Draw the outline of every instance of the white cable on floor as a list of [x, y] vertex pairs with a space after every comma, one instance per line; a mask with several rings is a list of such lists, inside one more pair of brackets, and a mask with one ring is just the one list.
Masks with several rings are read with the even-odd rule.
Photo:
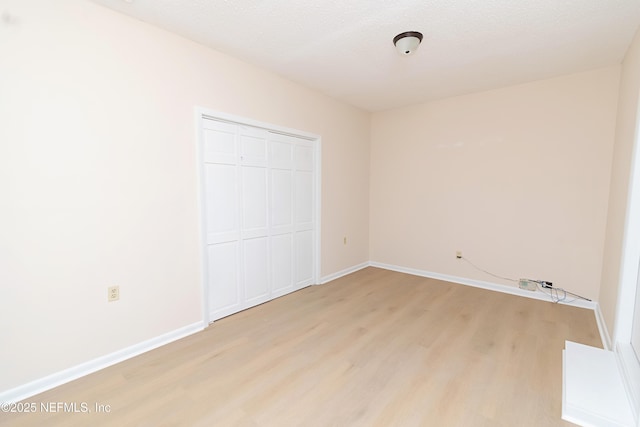
[[[591, 300], [565, 290], [564, 288], [552, 287], [550, 282], [532, 279], [523, 279], [525, 280], [536, 283], [537, 288], [543, 293], [549, 297], [553, 303], [571, 303], [579, 299], [582, 299], [590, 302]], [[519, 282], [519, 280], [498, 275], [490, 272], [479, 267], [463, 256], [457, 258], [462, 259], [476, 269], [488, 275], [504, 280], [514, 282]], [[567, 293], [578, 297], [567, 301]], [[548, 292], [543, 289], [549, 289], [549, 292]], [[562, 293], [562, 296], [559, 294]]]

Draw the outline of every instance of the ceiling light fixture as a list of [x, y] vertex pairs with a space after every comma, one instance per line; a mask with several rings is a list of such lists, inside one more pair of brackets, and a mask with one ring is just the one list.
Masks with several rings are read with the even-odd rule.
[[422, 33], [414, 31], [407, 31], [409, 32], [404, 32], [394, 37], [393, 42], [397, 49], [400, 54], [404, 55], [410, 55], [414, 53], [417, 49], [422, 41], [423, 37]]

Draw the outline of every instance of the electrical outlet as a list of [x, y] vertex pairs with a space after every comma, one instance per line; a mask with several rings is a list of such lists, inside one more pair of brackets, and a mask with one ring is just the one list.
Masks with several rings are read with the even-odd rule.
[[457, 259], [461, 259], [462, 257], [462, 252], [460, 251], [456, 251], [456, 257]]
[[108, 302], [111, 302], [119, 300], [119, 286], [110, 286], [112, 287], [108, 287]]

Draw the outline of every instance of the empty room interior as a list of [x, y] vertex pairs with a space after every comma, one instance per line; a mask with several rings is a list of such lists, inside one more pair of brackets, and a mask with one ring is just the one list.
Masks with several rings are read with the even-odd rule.
[[637, 285], [640, 261], [640, 163], [638, 138], [640, 79], [640, 4], [637, 0], [355, 1], [350, 2], [145, 0], [0, 0], [0, 426], [62, 425], [343, 426], [640, 426], [640, 292]]

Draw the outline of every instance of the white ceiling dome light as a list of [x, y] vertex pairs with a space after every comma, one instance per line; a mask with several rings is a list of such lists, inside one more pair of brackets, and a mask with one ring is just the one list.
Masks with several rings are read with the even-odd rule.
[[422, 33], [414, 31], [409, 31], [398, 34], [394, 37], [393, 42], [397, 49], [400, 54], [405, 55], [410, 55], [414, 53], [417, 49], [422, 41], [423, 37]]

